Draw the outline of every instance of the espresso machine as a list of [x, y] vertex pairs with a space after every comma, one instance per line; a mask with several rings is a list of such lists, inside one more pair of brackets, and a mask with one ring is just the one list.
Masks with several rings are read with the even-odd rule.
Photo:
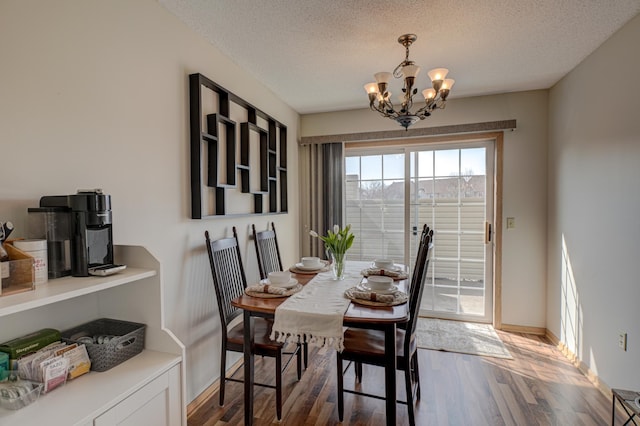
[[71, 275], [76, 277], [88, 276], [90, 268], [113, 264], [112, 212], [110, 195], [105, 194], [99, 189], [93, 190], [79, 190], [75, 195], [49, 196], [43, 196], [40, 200], [40, 210], [53, 211], [59, 214], [68, 215], [69, 231], [69, 239]]

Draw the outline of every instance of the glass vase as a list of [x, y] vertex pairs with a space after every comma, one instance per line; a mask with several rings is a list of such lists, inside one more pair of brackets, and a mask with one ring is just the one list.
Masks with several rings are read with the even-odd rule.
[[329, 250], [332, 271], [334, 280], [340, 280], [344, 279], [345, 274], [346, 258], [346, 253], [337, 253]]

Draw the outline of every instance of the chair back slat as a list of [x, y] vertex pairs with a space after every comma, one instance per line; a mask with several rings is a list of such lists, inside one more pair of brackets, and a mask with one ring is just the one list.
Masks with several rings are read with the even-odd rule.
[[433, 230], [431, 230], [425, 225], [421, 234], [419, 247], [413, 272], [409, 294], [409, 301], [410, 317], [407, 325], [407, 329], [405, 346], [408, 347], [409, 343], [416, 331], [418, 317], [423, 294], [424, 286], [427, 274], [431, 252], [433, 245]]
[[231, 305], [231, 301], [243, 294], [247, 284], [239, 248], [237, 237], [236, 228], [233, 227], [233, 237], [211, 241], [207, 230], [205, 233], [206, 242], [211, 268], [221, 321], [226, 327], [231, 321], [242, 313], [241, 309], [236, 308]]
[[261, 279], [267, 278], [269, 273], [275, 271], [282, 271], [282, 265], [274, 223], [271, 224], [272, 229], [258, 232], [256, 232], [255, 225], [252, 225], [253, 234], [258, 262], [259, 271]]

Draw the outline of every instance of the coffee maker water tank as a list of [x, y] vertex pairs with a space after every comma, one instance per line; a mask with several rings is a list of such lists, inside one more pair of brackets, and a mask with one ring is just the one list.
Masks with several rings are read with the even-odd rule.
[[71, 275], [71, 257], [69, 211], [66, 207], [43, 207], [39, 208], [28, 208], [28, 215], [27, 238], [32, 239], [47, 239], [48, 271], [48, 278], [53, 279], [65, 276]]

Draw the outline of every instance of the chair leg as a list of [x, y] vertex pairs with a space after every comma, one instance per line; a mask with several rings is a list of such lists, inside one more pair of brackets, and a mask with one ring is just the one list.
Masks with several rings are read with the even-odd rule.
[[358, 383], [361, 383], [362, 381], [362, 373], [363, 369], [362, 364], [361, 362], [355, 362], [354, 369], [356, 377]]
[[409, 422], [410, 426], [414, 426], [415, 424], [414, 404], [413, 395], [413, 379], [412, 381], [413, 374], [412, 369], [413, 363], [413, 359], [406, 361], [404, 371], [405, 381], [406, 395], [408, 412]]
[[220, 365], [220, 376], [219, 405], [224, 406], [225, 389], [226, 377], [226, 345], [223, 345], [222, 347]]
[[303, 347], [304, 365], [305, 370], [307, 369], [308, 365], [308, 345], [306, 341], [306, 337], [304, 337]]
[[297, 346], [296, 354], [297, 360], [296, 358], [297, 364], [297, 374], [298, 382], [301, 378], [302, 370], [302, 358], [303, 344], [298, 343]]
[[419, 368], [418, 361], [418, 355], [417, 350], [412, 358], [413, 366], [413, 373], [415, 377], [415, 381], [417, 386], [416, 399], [420, 400], [421, 395], [420, 382]]
[[276, 406], [277, 418], [279, 422], [282, 417], [282, 356], [280, 351], [276, 356], [275, 360], [276, 362]]
[[343, 364], [341, 355], [337, 352], [337, 371], [338, 403], [338, 407], [339, 421], [342, 422], [344, 415], [344, 403], [343, 388], [344, 390], [343, 383]]

